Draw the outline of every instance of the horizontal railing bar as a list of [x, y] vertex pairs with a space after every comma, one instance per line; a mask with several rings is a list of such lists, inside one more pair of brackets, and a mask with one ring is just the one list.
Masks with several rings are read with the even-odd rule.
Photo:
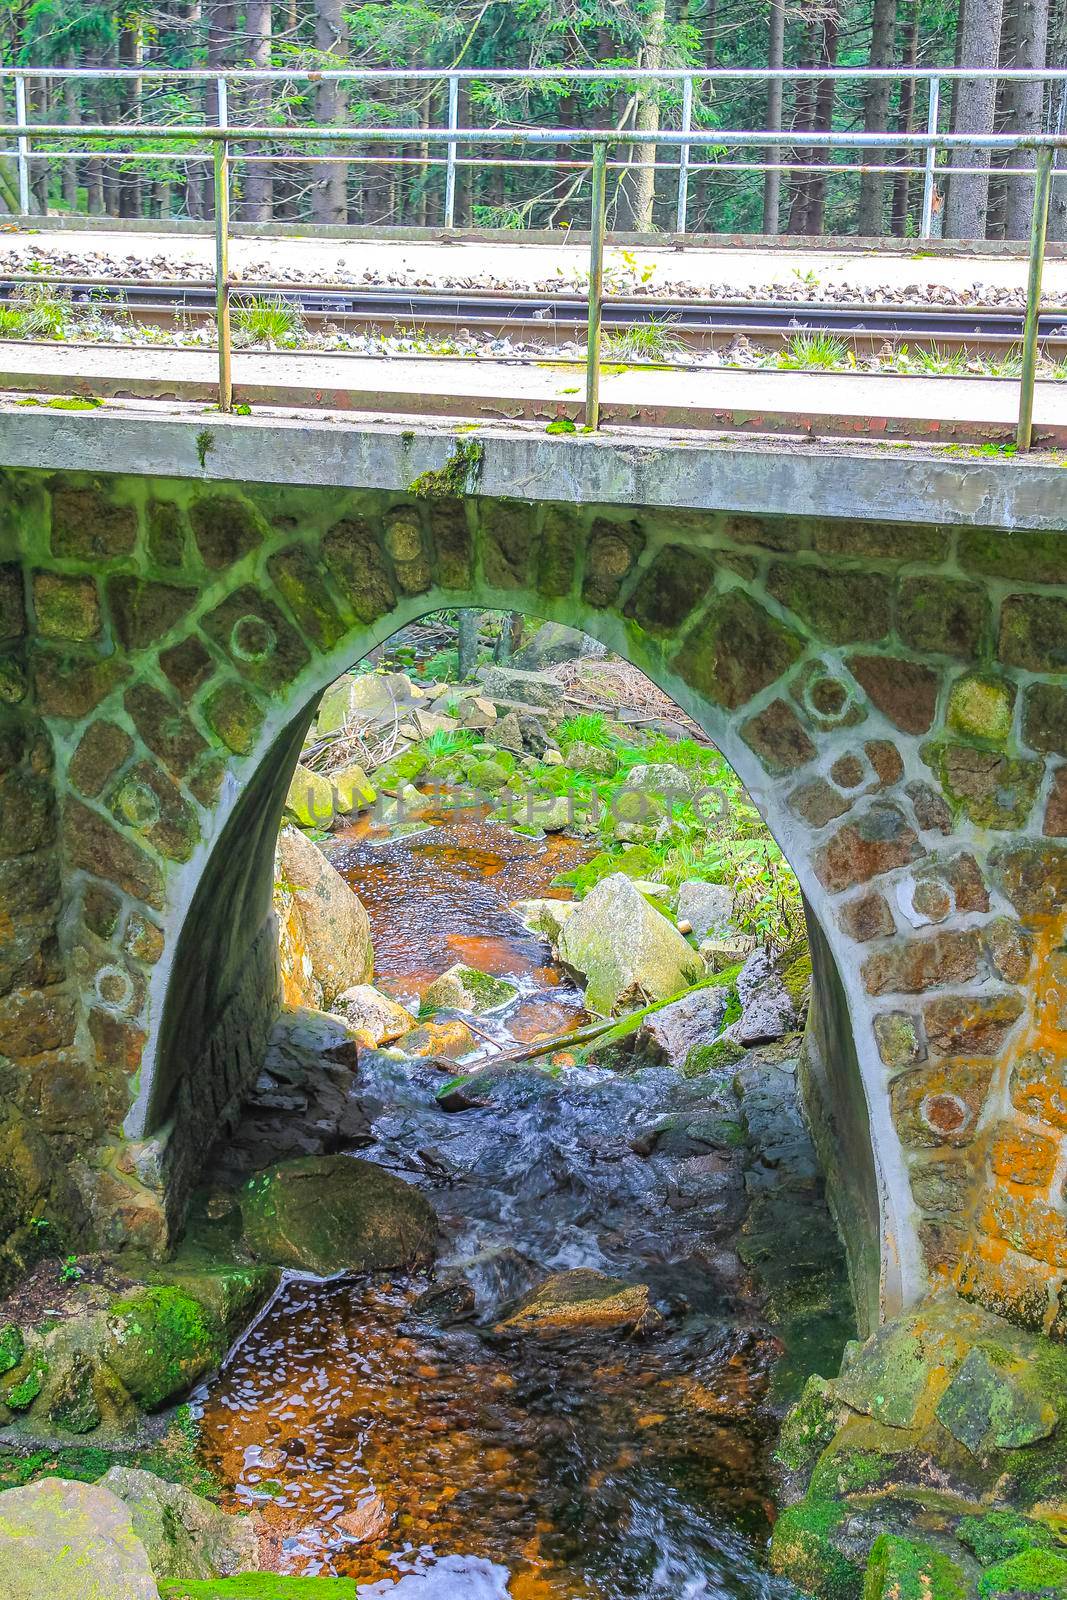
[[[132, 139], [144, 135], [161, 142], [204, 140], [237, 144], [290, 140], [295, 142], [424, 143], [587, 145], [651, 145], [701, 147], [716, 145], [727, 147], [763, 146], [802, 148], [1053, 150], [1067, 149], [1067, 133], [1014, 134], [996, 133], [857, 132], [776, 130], [772, 131], [702, 130], [697, 134], [677, 130], [555, 129], [453, 129], [436, 127], [370, 128], [326, 126], [295, 130], [258, 126], [103, 124], [80, 130], [88, 137]], [[38, 138], [58, 138], [71, 132], [70, 124], [0, 123], [0, 136], [34, 136]]]
[[1067, 79], [1067, 68], [866, 67], [743, 68], [739, 67], [705, 68], [680, 66], [675, 68], [531, 68], [524, 70], [501, 68], [302, 69], [200, 68], [173, 69], [154, 67], [116, 68], [0, 65], [0, 77], [83, 79], [98, 81], [199, 81], [283, 82], [356, 81], [363, 82], [444, 81], [450, 78], [481, 81], [511, 81], [517, 84], [542, 81], [650, 81], [677, 82], [687, 78], [697, 81], [870, 81], [887, 80], [932, 81], [975, 80], [1056, 82]]

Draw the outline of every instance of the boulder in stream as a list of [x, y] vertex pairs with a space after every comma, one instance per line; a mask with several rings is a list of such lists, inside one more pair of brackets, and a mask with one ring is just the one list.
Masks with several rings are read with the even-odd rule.
[[415, 1017], [401, 1004], [369, 984], [358, 984], [345, 990], [333, 1001], [332, 1012], [359, 1034], [369, 1035], [372, 1045], [390, 1043], [417, 1026]]
[[433, 1258], [438, 1219], [423, 1194], [377, 1165], [351, 1156], [335, 1155], [291, 1160], [253, 1176], [239, 1194], [246, 1243], [258, 1259], [324, 1276], [344, 1271], [387, 1271], [410, 1267]]
[[282, 830], [278, 844], [278, 869], [282, 892], [290, 897], [300, 922], [303, 946], [315, 982], [320, 988], [326, 1006], [351, 985], [369, 982], [373, 972], [373, 955], [368, 917], [360, 900], [315, 844], [294, 827]]
[[646, 1017], [638, 1031], [637, 1046], [678, 1069], [683, 1069], [692, 1050], [712, 1043], [719, 1036], [728, 1004], [728, 989], [724, 986], [713, 985], [695, 990]]
[[396, 1039], [393, 1046], [405, 1055], [412, 1057], [446, 1057], [457, 1060], [470, 1053], [475, 1047], [474, 1035], [464, 1022], [458, 1019], [446, 1019], [441, 1021], [424, 1022]]
[[145, 1547], [153, 1573], [160, 1578], [209, 1579], [255, 1569], [258, 1565], [258, 1537], [249, 1518], [225, 1514], [207, 1500], [179, 1484], [168, 1482], [147, 1471], [118, 1466], [111, 1468], [99, 1483], [128, 1506], [135, 1533]]
[[737, 977], [737, 990], [743, 1013], [730, 1032], [739, 1044], [748, 1047], [772, 1041], [795, 1029], [799, 1021], [798, 1011], [784, 981], [781, 962], [774, 952], [758, 947], [746, 961]]
[[494, 1333], [543, 1337], [621, 1332], [650, 1331], [663, 1320], [651, 1303], [647, 1285], [635, 1284], [588, 1269], [578, 1269], [554, 1274], [518, 1303], [509, 1315], [494, 1325]]
[[514, 984], [505, 979], [482, 972], [470, 966], [461, 963], [454, 965], [434, 979], [424, 992], [423, 999], [427, 1005], [470, 1012], [474, 1015], [482, 1015], [505, 1007], [517, 998], [519, 991]]
[[678, 891], [677, 912], [679, 923], [685, 922], [696, 939], [701, 941], [709, 938], [725, 939], [731, 931], [735, 899], [734, 890], [727, 884], [715, 884], [698, 880], [688, 880], [681, 884]]
[[158, 1600], [158, 1592], [148, 1555], [135, 1531], [129, 1506], [104, 1486], [50, 1477], [0, 1494], [0, 1591], [6, 1600]]
[[601, 880], [564, 924], [559, 934], [558, 951], [561, 960], [586, 979], [586, 1008], [607, 1016], [632, 1004], [670, 998], [688, 988], [700, 974], [701, 964], [695, 952], [664, 914], [651, 906], [629, 878], [619, 872]]

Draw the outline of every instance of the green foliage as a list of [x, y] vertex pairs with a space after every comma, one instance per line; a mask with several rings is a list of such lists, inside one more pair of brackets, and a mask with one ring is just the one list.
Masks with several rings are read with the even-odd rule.
[[668, 316], [654, 316], [619, 333], [606, 328], [603, 340], [603, 353], [606, 359], [626, 363], [652, 363], [664, 360], [682, 349], [682, 342], [673, 328], [675, 318]]
[[417, 498], [429, 500], [455, 498], [474, 493], [480, 477], [484, 448], [481, 442], [473, 439], [467, 439], [456, 443], [454, 450], [442, 468], [423, 473], [408, 486], [408, 492]]
[[604, 713], [578, 713], [562, 720], [557, 730], [557, 740], [564, 750], [570, 743], [582, 743], [600, 748], [609, 746], [612, 742]]
[[785, 350], [777, 357], [777, 367], [782, 370], [829, 370], [855, 364], [842, 340], [830, 334], [817, 332], [801, 332], [790, 337]]
[[277, 295], [235, 301], [231, 312], [235, 344], [247, 345], [262, 344], [284, 348], [296, 348], [305, 341], [306, 331], [300, 308]]
[[470, 751], [478, 741], [478, 735], [473, 731], [462, 729], [457, 730], [437, 729], [422, 742], [422, 749], [430, 760], [449, 756], [465, 750]]
[[1046, 1525], [1012, 1511], [991, 1511], [983, 1515], [969, 1516], [962, 1519], [957, 1529], [957, 1537], [977, 1558], [983, 1565], [1002, 1562], [1031, 1549], [1051, 1549], [1056, 1544], [1052, 1532]]

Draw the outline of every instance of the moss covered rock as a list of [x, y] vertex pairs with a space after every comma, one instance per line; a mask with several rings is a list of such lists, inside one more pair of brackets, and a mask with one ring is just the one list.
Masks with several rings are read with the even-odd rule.
[[346, 1156], [305, 1157], [280, 1164], [253, 1176], [239, 1194], [246, 1242], [257, 1257], [280, 1266], [309, 1271], [323, 1276], [344, 1271], [396, 1270], [432, 1259], [438, 1224], [431, 1205], [419, 1191], [372, 1163]]
[[770, 1547], [770, 1565], [775, 1572], [787, 1575], [798, 1587], [821, 1600], [860, 1600], [864, 1579], [860, 1567], [840, 1551], [830, 1536], [845, 1519], [846, 1509], [836, 1502], [806, 1499], [782, 1513], [775, 1526]]
[[258, 1538], [250, 1522], [244, 1517], [227, 1515], [210, 1502], [178, 1484], [166, 1482], [150, 1472], [122, 1466], [112, 1467], [101, 1480], [101, 1487], [116, 1495], [129, 1509], [134, 1531], [145, 1547], [153, 1573], [158, 1577], [202, 1579], [228, 1575], [258, 1565]]
[[426, 1004], [438, 1007], [464, 1010], [476, 1015], [485, 1014], [506, 1006], [516, 999], [519, 992], [516, 986], [503, 978], [495, 977], [463, 964], [456, 964], [443, 973], [430, 984], [424, 992], [423, 999]]
[[159, 1600], [358, 1600], [355, 1580], [344, 1578], [296, 1577], [262, 1573], [247, 1573], [223, 1579], [195, 1580], [162, 1580], [158, 1588]]
[[35, 1483], [0, 1494], [0, 1592], [6, 1600], [157, 1600], [158, 1592], [146, 1552], [134, 1530], [129, 1509], [117, 1497], [101, 1486], [47, 1477]]
[[989, 1569], [979, 1580], [979, 1594], [982, 1600], [1061, 1600], [1067, 1593], [1067, 1552], [1038, 1548], [1020, 1553]]
[[1055, 1538], [1047, 1525], [1010, 1511], [992, 1511], [980, 1516], [964, 1517], [957, 1528], [957, 1537], [976, 1557], [983, 1566], [1006, 1561], [1012, 1557], [1030, 1550], [1055, 1548]]
[[508, 1315], [496, 1324], [494, 1331], [511, 1335], [529, 1334], [545, 1337], [616, 1331], [630, 1333], [649, 1330], [659, 1324], [661, 1319], [651, 1304], [647, 1285], [633, 1284], [586, 1268], [554, 1274], [518, 1303]]
[[968, 1600], [969, 1586], [966, 1576], [956, 1562], [928, 1542], [884, 1534], [875, 1541], [870, 1554], [863, 1590], [863, 1600]]
[[561, 929], [557, 946], [561, 960], [586, 979], [586, 1006], [593, 1011], [607, 1016], [637, 1002], [666, 999], [688, 989], [703, 970], [695, 951], [663, 914], [651, 906], [629, 878], [619, 872], [600, 881]]
[[229, 1342], [222, 1321], [186, 1290], [171, 1283], [144, 1288], [114, 1302], [109, 1313], [105, 1361], [134, 1400], [146, 1411], [156, 1410], [183, 1394], [221, 1359]]

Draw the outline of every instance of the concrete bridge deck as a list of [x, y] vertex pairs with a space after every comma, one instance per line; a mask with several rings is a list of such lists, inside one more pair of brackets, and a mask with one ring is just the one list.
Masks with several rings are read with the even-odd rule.
[[[606, 364], [601, 374], [601, 416], [607, 424], [674, 429], [715, 429], [796, 434], [807, 437], [930, 438], [959, 443], [1008, 442], [1014, 437], [1020, 387], [1014, 380], [627, 366]], [[434, 415], [481, 422], [570, 418], [581, 425], [585, 382], [584, 363], [547, 360], [533, 363], [447, 357], [382, 358], [308, 351], [296, 353], [236, 353], [232, 362], [236, 403], [423, 417]], [[217, 358], [211, 350], [12, 342], [0, 345], [0, 388], [28, 395], [130, 397], [212, 403], [217, 391]], [[1052, 447], [1067, 446], [1067, 382], [1047, 381], [1036, 384], [1034, 418], [1036, 443]]]

